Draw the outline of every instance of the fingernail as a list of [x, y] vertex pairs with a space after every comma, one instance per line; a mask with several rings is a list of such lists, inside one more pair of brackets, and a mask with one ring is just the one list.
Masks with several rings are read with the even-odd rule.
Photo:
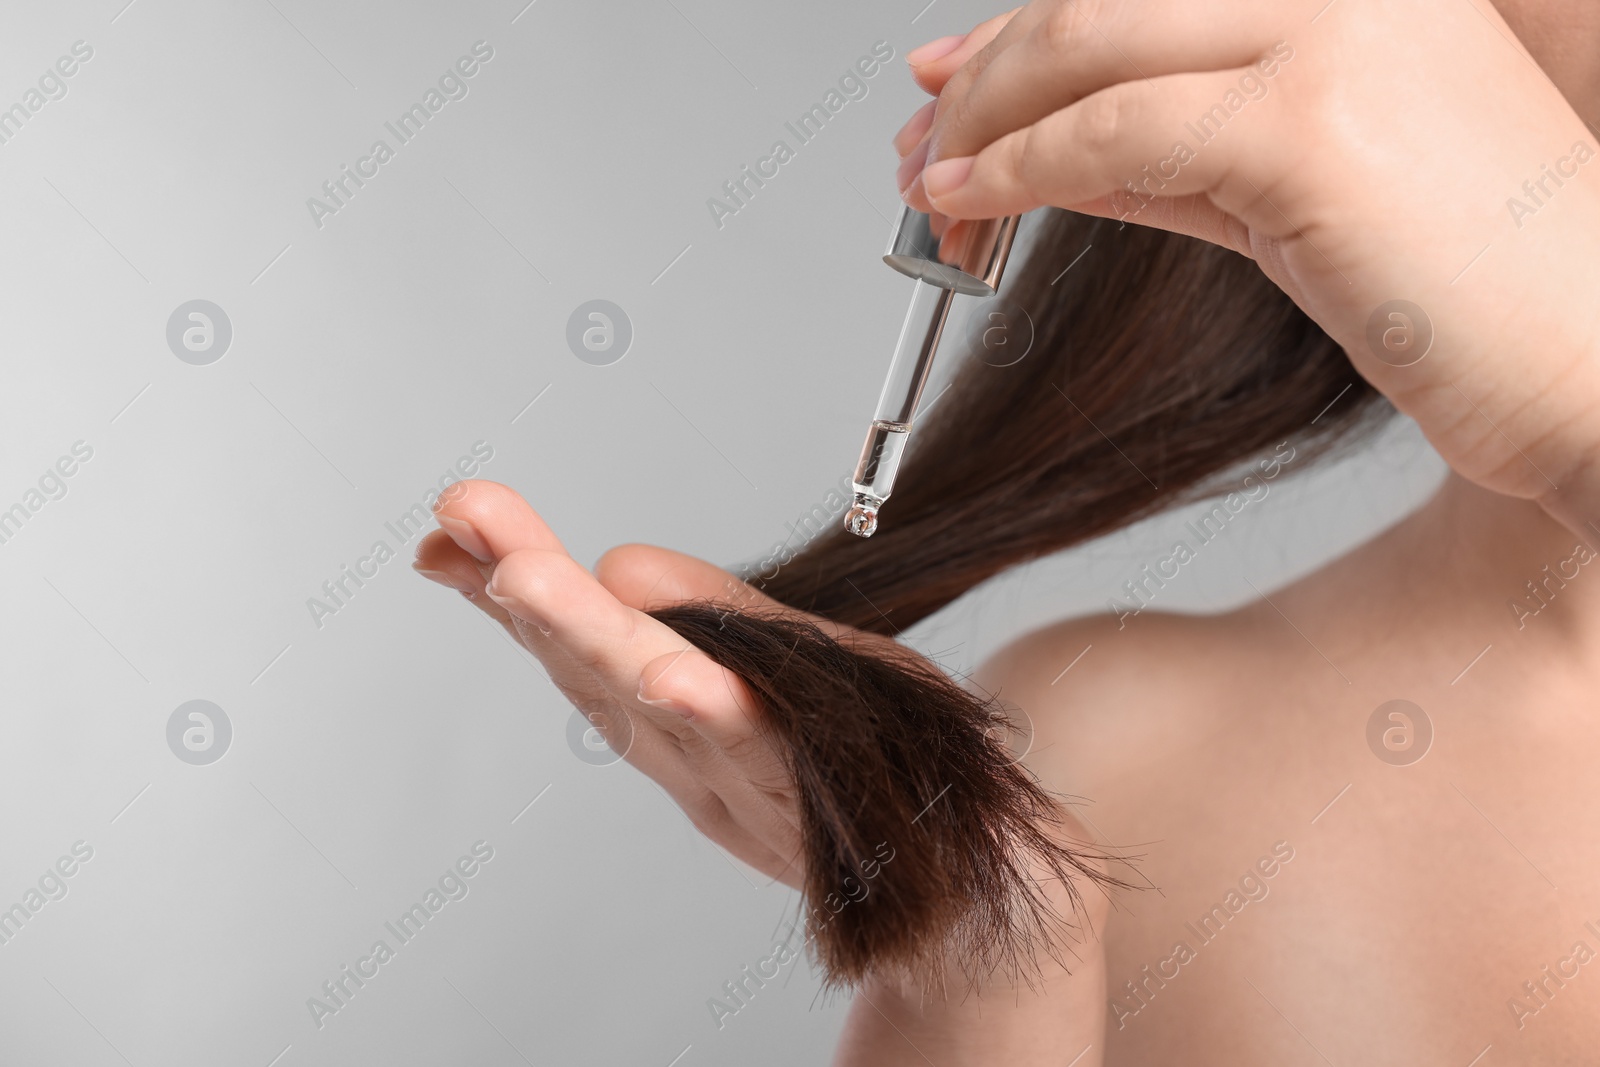
[[693, 713], [688, 707], [668, 698], [652, 698], [645, 695], [645, 683], [641, 680], [637, 699], [642, 703], [668, 711], [678, 715], [685, 719], [693, 719]]
[[466, 496], [469, 490], [468, 482], [456, 481], [449, 484], [441, 493], [432, 506], [433, 510], [436, 512], [445, 505]]
[[691, 710], [679, 702], [663, 697], [653, 697], [648, 694], [678, 663], [692, 646], [687, 646], [681, 650], [658, 671], [651, 676], [641, 675], [638, 686], [637, 698], [640, 702], [656, 707], [671, 711], [685, 718], [692, 718]]
[[526, 602], [519, 597], [502, 592], [497, 587], [498, 569], [490, 577], [484, 591], [494, 602], [504, 608], [518, 619], [537, 628], [542, 635], [550, 636], [551, 632], [549, 623], [529, 607]]
[[905, 157], [899, 165], [896, 172], [897, 186], [902, 193], [906, 190], [919, 173], [923, 171], [929, 148], [929, 141], [925, 137], [922, 142]]
[[935, 39], [907, 53], [906, 60], [910, 65], [917, 66], [942, 58], [957, 49], [967, 37], [963, 34]]
[[493, 555], [487, 543], [471, 523], [464, 520], [444, 515], [436, 516], [440, 527], [453, 539], [458, 546], [482, 562], [492, 562]]
[[923, 193], [931, 200], [944, 196], [958, 189], [967, 182], [974, 165], [974, 157], [969, 156], [952, 159], [942, 160], [929, 166], [922, 171]]
[[414, 566], [412, 567], [416, 572], [429, 580], [453, 589], [465, 592], [466, 591], [456, 579], [446, 572]]
[[914, 209], [932, 215], [936, 210], [928, 203], [923, 190], [922, 175], [920, 171], [909, 185], [901, 191], [901, 198], [903, 202], [909, 205]]
[[937, 101], [931, 101], [918, 109], [892, 139], [892, 143], [897, 153], [903, 158], [926, 133], [931, 126], [934, 113], [936, 109]]

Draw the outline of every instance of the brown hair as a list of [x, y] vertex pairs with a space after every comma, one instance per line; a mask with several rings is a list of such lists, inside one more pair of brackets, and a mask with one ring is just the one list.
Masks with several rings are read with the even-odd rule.
[[[1092, 539], [1179, 503], [1212, 496], [1251, 455], [1293, 437], [1297, 456], [1322, 453], [1382, 406], [1333, 341], [1248, 259], [1185, 236], [1052, 209], [1005, 294], [1034, 324], [1033, 347], [1022, 361], [1000, 367], [968, 355], [936, 409], [919, 424], [877, 534], [865, 541], [837, 526], [753, 585], [787, 606], [872, 634], [899, 633], [1010, 566]], [[1109, 873], [1104, 853], [1059, 834], [1062, 802], [1016, 762], [1004, 743], [1004, 708], [967, 690], [909, 649], [880, 640], [834, 639], [803, 618], [693, 601], [650, 612], [748, 683], [760, 700], [765, 731], [795, 777], [800, 796], [808, 932], [828, 986], [852, 985], [877, 970], [934, 978], [954, 958], [972, 982], [993, 971], [1036, 974], [1035, 950], [1055, 952], [1070, 923], [1055, 913], [1037, 878], [1060, 879], [1076, 911], [1080, 879], [1104, 889], [1125, 885]], [[858, 901], [851, 889], [884, 842], [893, 852]], [[837, 911], [824, 900], [850, 899]]]

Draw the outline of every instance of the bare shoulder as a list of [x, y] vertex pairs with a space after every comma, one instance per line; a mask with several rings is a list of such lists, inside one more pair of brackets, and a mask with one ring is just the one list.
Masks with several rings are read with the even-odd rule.
[[1108, 774], [1119, 775], [1157, 764], [1227, 725], [1226, 719], [1251, 676], [1257, 647], [1249, 614], [1189, 615], [1148, 611], [1130, 618], [1102, 615], [1075, 618], [1041, 627], [1012, 641], [982, 663], [970, 679], [983, 692], [995, 694], [1006, 708], [1031, 727], [1032, 737], [1026, 762], [1042, 775], [1070, 791], [1089, 790]]

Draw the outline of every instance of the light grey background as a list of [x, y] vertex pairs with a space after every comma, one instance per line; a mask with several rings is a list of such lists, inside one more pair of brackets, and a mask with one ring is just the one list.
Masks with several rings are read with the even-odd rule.
[[[385, 530], [479, 440], [495, 450], [481, 473], [525, 492], [584, 564], [624, 540], [659, 542], [727, 564], [760, 558], [853, 465], [909, 291], [878, 259], [895, 205], [889, 138], [921, 100], [901, 62], [908, 49], [1000, 10], [960, 0], [752, 5], [696, 0], [321, 4], [305, 0], [75, 0], [6, 8], [0, 43], [0, 108], [12, 104], [79, 39], [95, 53], [0, 151], [0, 304], [5, 374], [0, 400], [0, 509], [15, 504], [80, 439], [94, 454], [0, 551], [5, 734], [0, 746], [0, 908], [16, 902], [80, 839], [94, 854], [0, 951], [0, 1063], [29, 1065], [824, 1064], [844, 1014], [798, 963], [718, 1030], [706, 1001], [783, 936], [797, 900], [707, 845], [653, 785], [626, 765], [588, 766], [565, 741], [571, 710], [536, 667], [463, 601], [409, 573], [410, 547]], [[1162, 593], [1171, 609], [1225, 607], [1302, 572], [1398, 517], [1435, 484], [1439, 460], [1400, 422], [1361, 457], [1276, 487]], [[1184, 522], [1173, 514], [987, 585], [912, 635], [961, 670], [1025, 628], [1103, 604]], [[770, 145], [880, 39], [896, 58], [720, 230], [705, 201]], [[428, 926], [319, 1029], [305, 1003], [370, 944], [479, 839], [495, 854]], [[335, 215], [314, 226], [305, 202], [376, 139], [479, 39], [494, 58]], [[594, 367], [567, 350], [567, 316], [591, 298], [624, 307], [636, 333], [625, 359]], [[165, 343], [168, 315], [194, 298], [216, 302], [232, 320], [231, 349], [208, 367], [180, 362]], [[196, 698], [224, 708], [234, 735], [223, 759], [195, 767], [167, 748], [168, 716]], [[381, 538], [401, 551], [319, 628], [306, 603]]]

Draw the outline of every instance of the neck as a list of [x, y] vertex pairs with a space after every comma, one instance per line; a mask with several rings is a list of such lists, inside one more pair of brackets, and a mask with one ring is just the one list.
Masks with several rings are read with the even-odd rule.
[[1431, 604], [1430, 616], [1441, 612], [1457, 618], [1488, 615], [1493, 633], [1508, 633], [1537, 626], [1552, 637], [1600, 651], [1600, 532], [1592, 529], [1581, 539], [1548, 516], [1536, 503], [1496, 494], [1473, 484], [1452, 472], [1427, 504], [1383, 539], [1391, 542], [1394, 577], [1413, 593], [1412, 602]]

